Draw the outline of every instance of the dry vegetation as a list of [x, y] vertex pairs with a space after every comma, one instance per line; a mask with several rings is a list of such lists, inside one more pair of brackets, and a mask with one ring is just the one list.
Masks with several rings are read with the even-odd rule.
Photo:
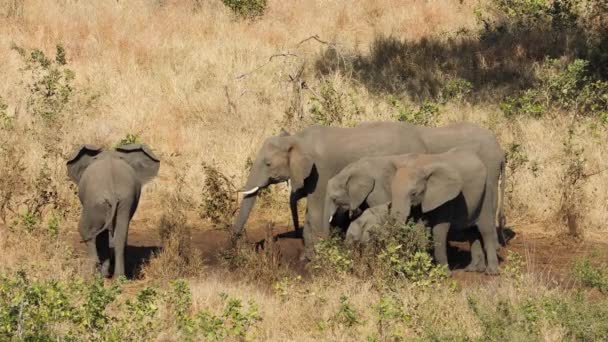
[[[50, 320], [48, 331], [78, 339], [138, 340], [150, 334], [161, 340], [180, 340], [202, 335], [209, 339], [302, 340], [478, 340], [593, 340], [607, 337], [608, 279], [605, 254], [577, 263], [570, 282], [557, 286], [551, 274], [527, 254], [533, 246], [525, 245], [502, 266], [505, 274], [499, 278], [483, 277], [471, 283], [450, 280], [402, 281], [386, 289], [376, 277], [366, 277], [352, 271], [354, 261], [338, 247], [327, 247], [330, 273], [302, 273], [282, 263], [278, 244], [258, 255], [244, 246], [237, 254], [217, 256], [203, 250], [214, 243], [195, 241], [194, 232], [208, 232], [221, 243], [225, 236], [212, 230], [225, 227], [234, 211], [234, 190], [245, 182], [249, 158], [253, 158], [262, 139], [285, 128], [293, 132], [313, 123], [348, 126], [367, 120], [402, 120], [433, 125], [468, 120], [493, 129], [509, 154], [507, 210], [508, 224], [520, 237], [539, 235], [551, 242], [541, 247], [588, 255], [587, 246], [606, 247], [605, 223], [608, 219], [608, 173], [601, 173], [607, 167], [608, 81], [606, 35], [608, 11], [602, 1], [580, 2], [599, 6], [581, 12], [581, 20], [570, 21], [565, 14], [549, 26], [518, 31], [518, 27], [545, 22], [535, 5], [545, 1], [396, 1], [268, 1], [266, 9], [246, 19], [234, 14], [222, 1], [178, 0], [90, 1], [56, 0], [0, 0], [0, 303], [11, 303], [10, 309], [0, 308], [0, 335], [20, 340], [44, 335], [46, 327], [32, 328], [40, 319]], [[110, 147], [125, 141], [148, 143], [163, 162], [157, 179], [146, 186], [131, 230], [147, 245], [162, 243], [163, 249], [140, 251], [154, 256], [118, 294], [94, 281], [75, 234], [80, 205], [65, 170], [65, 158], [76, 145], [87, 142]], [[267, 192], [257, 206], [255, 222], [289, 225], [286, 187], [279, 185]], [[75, 294], [74, 308], [63, 307], [58, 293]], [[600, 289], [576, 294], [571, 286]], [[89, 303], [94, 308], [79, 312], [78, 301]], [[87, 279], [71, 288], [74, 278]], [[214, 198], [209, 189], [224, 191]]]

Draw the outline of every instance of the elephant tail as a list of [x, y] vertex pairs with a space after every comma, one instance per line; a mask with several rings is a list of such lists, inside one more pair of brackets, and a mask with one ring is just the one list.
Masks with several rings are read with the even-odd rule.
[[500, 201], [497, 212], [498, 216], [499, 241], [504, 245], [506, 244], [506, 239], [504, 235], [504, 230], [506, 227], [506, 217], [504, 211], [506, 199], [506, 195], [505, 197], [507, 179], [506, 172], [506, 160], [504, 157], [499, 168], [501, 168], [500, 173], [501, 174], [500, 181], [500, 188], [499, 201]]
[[109, 236], [109, 247], [114, 249], [114, 232], [116, 216], [119, 201], [116, 198], [111, 200], [107, 200], [107, 202], [110, 206], [110, 209], [107, 214], [105, 219], [105, 223], [101, 231], [108, 230]]

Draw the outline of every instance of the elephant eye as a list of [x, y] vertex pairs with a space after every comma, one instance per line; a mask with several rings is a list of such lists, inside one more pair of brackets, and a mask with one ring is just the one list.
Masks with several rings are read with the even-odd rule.
[[268, 168], [269, 167], [271, 166], [271, 162], [267, 160], [266, 159], [265, 164]]

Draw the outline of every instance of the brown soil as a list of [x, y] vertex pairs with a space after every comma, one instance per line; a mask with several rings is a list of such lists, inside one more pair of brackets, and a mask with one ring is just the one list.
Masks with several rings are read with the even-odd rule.
[[[516, 235], [500, 250], [501, 268], [505, 268], [508, 251], [513, 251], [523, 256], [529, 270], [541, 276], [555, 286], [570, 287], [574, 285], [573, 280], [570, 275], [572, 262], [579, 257], [594, 255], [594, 260], [608, 261], [608, 243], [600, 236], [589, 236], [584, 240], [577, 241], [568, 237], [545, 232], [535, 227], [512, 228]], [[160, 251], [162, 247], [157, 231], [142, 220], [134, 220], [130, 226], [127, 268], [132, 275], [156, 252]], [[192, 231], [192, 243], [201, 251], [209, 267], [221, 267], [218, 263], [218, 252], [228, 246], [228, 235], [225, 231], [203, 227]], [[469, 285], [481, 283], [493, 277], [482, 274], [466, 272], [462, 269], [468, 264], [470, 257], [467, 243], [450, 242], [449, 256], [453, 277], [462, 285]], [[299, 260], [300, 253], [303, 249], [302, 239], [285, 238], [278, 241], [283, 261], [299, 273], [304, 271], [303, 265]], [[268, 221], [258, 220], [250, 223], [246, 235], [246, 241], [253, 245], [267, 236]], [[72, 240], [77, 253], [82, 255], [86, 254], [85, 245], [79, 242], [78, 234], [74, 232]], [[292, 229], [289, 225], [274, 225], [273, 234], [286, 232]]]

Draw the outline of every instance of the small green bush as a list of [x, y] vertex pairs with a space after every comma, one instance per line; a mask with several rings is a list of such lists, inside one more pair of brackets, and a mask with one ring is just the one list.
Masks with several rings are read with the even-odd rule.
[[572, 270], [574, 278], [581, 282], [583, 285], [599, 289], [602, 293], [608, 294], [608, 264], [602, 264], [598, 266], [593, 265], [589, 259], [590, 258], [582, 258], [575, 260]]
[[393, 284], [397, 281], [406, 281], [415, 285], [426, 286], [445, 278], [447, 274], [444, 266], [435, 265], [431, 256], [428, 251], [432, 245], [429, 229], [422, 224], [413, 222], [401, 223], [388, 219], [385, 223], [370, 232], [370, 241], [362, 252], [363, 257], [370, 265], [370, 271], [381, 278], [383, 282], [389, 285]]
[[73, 101], [75, 93], [73, 82], [75, 78], [75, 73], [67, 67], [66, 52], [62, 45], [56, 45], [56, 55], [54, 59], [47, 57], [44, 52], [38, 49], [33, 49], [29, 51], [23, 48], [13, 45], [13, 50], [17, 51], [21, 57], [24, 64], [23, 72], [29, 75], [26, 79], [26, 83], [30, 93], [27, 104], [28, 108], [34, 116], [39, 117], [45, 120], [54, 121], [63, 115], [68, 107]]
[[132, 144], [140, 144], [142, 143], [141, 138], [138, 134], [131, 133], [127, 133], [127, 135], [115, 144], [114, 147], [115, 148], [125, 145]]
[[359, 316], [359, 314], [353, 306], [348, 300], [348, 297], [343, 294], [340, 297], [340, 305], [337, 312], [335, 314], [331, 319], [331, 323], [337, 324], [345, 327], [350, 328], [361, 323]]
[[267, 0], [222, 0], [224, 4], [229, 8], [239, 17], [248, 19], [252, 19], [263, 15], [267, 7]]
[[14, 119], [11, 115], [10, 117], [7, 112], [8, 106], [4, 101], [2, 97], [0, 95], [0, 128], [5, 130], [9, 130], [13, 129], [14, 125], [13, 120]]
[[432, 124], [435, 122], [440, 111], [439, 106], [435, 103], [427, 101], [423, 102], [417, 110], [413, 110], [410, 106], [393, 97], [389, 97], [389, 102], [397, 111], [396, 117], [398, 121], [427, 126]]

